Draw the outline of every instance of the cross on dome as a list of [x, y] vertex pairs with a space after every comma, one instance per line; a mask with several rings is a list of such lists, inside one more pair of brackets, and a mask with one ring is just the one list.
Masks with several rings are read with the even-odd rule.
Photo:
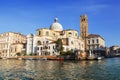
[[56, 18], [55, 17], [54, 22], [58, 22], [58, 18]]

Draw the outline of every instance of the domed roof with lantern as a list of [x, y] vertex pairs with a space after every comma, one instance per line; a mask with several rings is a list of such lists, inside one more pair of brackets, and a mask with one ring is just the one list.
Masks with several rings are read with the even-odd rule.
[[58, 18], [55, 18], [54, 21], [55, 22], [51, 24], [50, 29], [54, 31], [62, 31], [63, 29], [62, 25], [58, 22]]

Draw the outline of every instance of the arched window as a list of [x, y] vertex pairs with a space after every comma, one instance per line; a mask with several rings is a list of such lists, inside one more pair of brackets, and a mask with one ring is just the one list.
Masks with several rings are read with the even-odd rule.
[[72, 33], [71, 32], [67, 33], [71, 35]]
[[41, 41], [39, 41], [38, 40], [37, 45], [41, 45]]
[[39, 35], [41, 35], [41, 31], [39, 31]]
[[84, 21], [85, 21], [85, 17], [84, 19], [81, 20]]
[[50, 41], [46, 41], [46, 44], [50, 43], [48, 42]]

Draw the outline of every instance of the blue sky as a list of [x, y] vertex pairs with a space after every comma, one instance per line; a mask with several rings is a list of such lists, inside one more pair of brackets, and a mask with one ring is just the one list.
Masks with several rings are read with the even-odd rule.
[[58, 17], [59, 21], [63, 26], [64, 29], [74, 29], [80, 31], [80, 15], [85, 14], [87, 14], [89, 22], [89, 33], [95, 34], [99, 34], [100, 35], [104, 38], [106, 42], [106, 46], [119, 45], [120, 45], [120, 4], [120, 0], [0, 0], [0, 24], [1, 30], [0, 28], [0, 33], [8, 32], [9, 31], [16, 32], [20, 32], [26, 35], [30, 33], [34, 33], [35, 35], [36, 29], [45, 27], [48, 28], [49, 28], [51, 24], [52, 24], [55, 17]]

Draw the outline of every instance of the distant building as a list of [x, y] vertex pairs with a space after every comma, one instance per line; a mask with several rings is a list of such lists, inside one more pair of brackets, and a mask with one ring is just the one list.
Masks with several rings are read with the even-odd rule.
[[120, 46], [114, 45], [115, 46], [111, 46], [110, 48], [110, 52], [114, 57], [116, 54], [120, 54]]
[[89, 34], [88, 37], [88, 50], [91, 51], [92, 51], [92, 53], [96, 54], [105, 55], [105, 50], [106, 52], [105, 47], [105, 42], [104, 38], [99, 35], [95, 34]]
[[12, 58], [16, 56], [16, 52], [17, 53], [25, 52], [25, 46], [26, 40], [26, 36], [25, 36], [20, 33], [10, 32], [5, 32], [7, 33], [0, 34], [0, 57], [5, 58]]
[[110, 52], [110, 48], [108, 47], [104, 48], [106, 49], [106, 57], [111, 57], [112, 55]]
[[75, 30], [70, 29], [66, 30], [63, 30], [63, 28], [61, 24], [59, 23], [57, 18], [55, 18], [54, 22], [50, 25], [50, 29], [46, 28], [41, 28], [36, 30], [36, 35], [31, 34], [27, 35], [27, 45], [26, 52], [29, 56], [29, 54], [44, 55], [59, 55], [59, 54], [56, 50], [56, 42], [59, 38], [62, 39], [63, 47], [63, 51], [65, 51], [74, 50], [72, 51], [79, 50], [84, 51], [84, 42], [82, 38], [80, 37], [79, 36], [77, 31]]

